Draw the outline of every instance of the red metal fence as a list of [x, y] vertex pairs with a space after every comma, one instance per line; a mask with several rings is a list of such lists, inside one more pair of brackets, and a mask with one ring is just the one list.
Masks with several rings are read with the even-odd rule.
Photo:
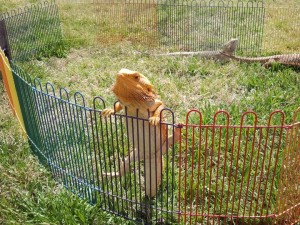
[[[300, 218], [300, 185], [300, 160], [299, 156], [300, 150], [300, 122], [295, 118], [300, 109], [297, 110], [293, 125], [286, 125], [283, 111], [276, 111], [271, 114], [265, 127], [258, 124], [258, 118], [255, 112], [247, 112], [243, 114], [239, 125], [230, 125], [230, 115], [224, 111], [216, 112], [212, 125], [202, 125], [202, 114], [196, 110], [190, 111], [187, 116], [179, 162], [179, 191], [180, 199], [179, 204], [180, 220], [186, 223], [194, 224], [198, 223], [217, 224], [228, 222], [238, 224], [268, 223], [287, 224], [296, 223]], [[191, 116], [196, 113], [199, 124], [190, 123]]]

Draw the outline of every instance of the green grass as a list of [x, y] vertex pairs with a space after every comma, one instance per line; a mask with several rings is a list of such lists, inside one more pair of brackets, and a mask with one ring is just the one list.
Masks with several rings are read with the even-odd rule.
[[[96, 96], [103, 96], [107, 101], [107, 105], [111, 107], [116, 99], [110, 90], [115, 78], [115, 74], [123, 67], [139, 71], [150, 79], [160, 95], [166, 106], [174, 111], [176, 122], [184, 122], [187, 110], [195, 107], [203, 112], [205, 124], [211, 123], [213, 114], [219, 109], [224, 109], [230, 112], [232, 124], [239, 124], [241, 113], [247, 110], [255, 110], [259, 117], [259, 124], [266, 124], [270, 112], [276, 109], [283, 109], [286, 113], [286, 123], [291, 123], [294, 110], [300, 106], [300, 82], [299, 71], [278, 65], [266, 69], [257, 64], [247, 65], [233, 62], [222, 64], [207, 60], [200, 60], [196, 58], [156, 57], [142, 55], [128, 42], [124, 42], [114, 45], [104, 47], [96, 41], [98, 31], [94, 29], [95, 22], [88, 17], [89, 8], [82, 8], [80, 4], [60, 3], [62, 24], [65, 37], [64, 43], [70, 51], [60, 54], [63, 58], [52, 57], [46, 58], [40, 56], [39, 60], [23, 63], [22, 67], [32, 75], [40, 78], [42, 82], [51, 81], [55, 85], [57, 93], [60, 87], [66, 87], [72, 95], [78, 90], [83, 93], [88, 106], [92, 106], [92, 99]], [[42, 167], [31, 153], [28, 143], [22, 136], [18, 123], [10, 111], [5, 94], [1, 83], [0, 88], [0, 170], [0, 224], [124, 224], [129, 223], [105, 213], [99, 209], [99, 205], [93, 206], [73, 195], [52, 179], [49, 171]], [[2, 1], [5, 10], [24, 3], [26, 1]], [[246, 178], [254, 174], [247, 164], [245, 168]], [[205, 192], [205, 182], [199, 189]], [[159, 195], [158, 199], [166, 200], [165, 196]], [[166, 176], [164, 182], [163, 191], [166, 186]], [[219, 206], [220, 211], [224, 210], [223, 206]], [[124, 191], [128, 188], [123, 184]], [[193, 196], [195, 192], [188, 192]], [[198, 118], [193, 118], [196, 123]], [[220, 159], [225, 159], [223, 154]]]
[[[232, 113], [233, 122], [238, 123], [240, 113], [250, 109], [258, 113], [259, 117], [264, 117], [274, 110], [283, 109], [287, 115], [287, 123], [291, 123], [292, 113], [299, 105], [299, 76], [297, 70], [279, 65], [267, 69], [258, 64], [247, 65], [233, 62], [225, 64], [216, 63], [212, 61], [198, 59], [191, 57], [184, 58], [178, 57], [150, 57], [139, 54], [129, 43], [123, 43], [117, 46], [96, 48], [72, 50], [66, 58], [51, 58], [40, 61], [36, 60], [23, 66], [33, 76], [37, 76], [44, 84], [50, 77], [58, 92], [60, 87], [66, 87], [72, 94], [79, 89], [84, 96], [88, 106], [92, 106], [93, 97], [100, 96], [107, 100], [110, 107], [116, 99], [110, 89], [117, 73], [122, 68], [127, 68], [139, 71], [150, 79], [163, 100], [166, 106], [174, 111], [178, 122], [184, 122], [187, 109], [197, 108], [205, 111], [212, 112], [218, 109], [225, 109]], [[260, 124], [266, 123], [266, 119], [261, 119]]]

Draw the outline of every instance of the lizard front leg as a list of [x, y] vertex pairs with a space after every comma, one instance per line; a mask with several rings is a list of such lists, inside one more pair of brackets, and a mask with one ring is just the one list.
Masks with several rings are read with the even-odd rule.
[[263, 63], [263, 65], [265, 68], [269, 68], [275, 61], [274, 59], [271, 59], [267, 61], [268, 62]]
[[105, 108], [101, 113], [101, 114], [103, 117], [107, 117], [118, 112], [122, 110], [123, 107], [122, 106], [120, 102], [117, 102], [115, 105], [114, 109], [109, 108]]
[[163, 109], [164, 109], [164, 105], [163, 105], [162, 101], [161, 101], [157, 99], [156, 98], [154, 105], [148, 110], [154, 113], [153, 114], [149, 119], [149, 123], [154, 126], [158, 125], [160, 121], [160, 114]]

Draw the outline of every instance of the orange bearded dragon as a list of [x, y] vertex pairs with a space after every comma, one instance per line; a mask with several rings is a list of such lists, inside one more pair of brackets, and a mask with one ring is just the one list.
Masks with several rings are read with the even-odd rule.
[[[122, 160], [119, 166], [119, 172], [106, 173], [107, 176], [115, 177], [122, 176], [130, 170], [130, 163], [144, 160], [145, 193], [148, 197], [152, 197], [156, 195], [157, 189], [161, 183], [162, 177], [163, 160], [162, 155], [166, 153], [169, 148], [179, 140], [180, 132], [180, 128], [174, 128], [174, 135], [167, 137], [168, 132], [167, 124], [161, 123], [160, 118], [164, 118], [161, 112], [164, 108], [163, 102], [159, 98], [150, 82], [145, 76], [138, 72], [125, 69], [121, 69], [118, 74], [115, 82], [112, 88], [113, 92], [118, 99], [118, 101], [115, 105], [114, 109], [107, 108], [102, 111], [102, 116], [107, 117], [121, 110], [125, 107], [127, 111], [127, 116], [142, 118], [140, 119], [134, 119], [128, 118], [126, 125], [128, 133], [128, 137], [131, 144], [134, 142], [134, 148], [126, 158]], [[149, 121], [144, 121], [141, 119], [146, 119]]]

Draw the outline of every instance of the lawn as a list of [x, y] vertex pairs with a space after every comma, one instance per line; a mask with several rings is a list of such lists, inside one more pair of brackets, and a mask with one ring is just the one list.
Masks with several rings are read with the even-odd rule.
[[[203, 112], [206, 124], [212, 123], [213, 113], [220, 109], [228, 110], [232, 124], [239, 124], [241, 113], [251, 109], [258, 113], [259, 124], [266, 125], [268, 116], [273, 110], [283, 109], [286, 114], [286, 123], [291, 124], [294, 110], [300, 106], [300, 84], [299, 69], [275, 65], [270, 68], [265, 68], [258, 64], [240, 64], [236, 62], [222, 63], [190, 57], [161, 57], [142, 54], [128, 41], [104, 46], [102, 42], [97, 39], [97, 33], [94, 28], [95, 22], [88, 17], [89, 8], [65, 3], [60, 3], [60, 10], [66, 48], [64, 48], [63, 57], [40, 58], [29, 62], [22, 63], [22, 67], [34, 77], [38, 77], [44, 85], [48, 80], [53, 83], [57, 91], [62, 87], [67, 88], [72, 95], [78, 90], [84, 95], [88, 106], [92, 106], [93, 97], [100, 96], [106, 99], [108, 105], [112, 106], [116, 99], [110, 90], [118, 71], [122, 68], [127, 68], [139, 71], [149, 78], [166, 106], [174, 111], [176, 122], [185, 122], [186, 111], [195, 107]], [[0, 83], [0, 170], [0, 224], [121, 224], [131, 223], [102, 212], [97, 206], [91, 206], [83, 200], [73, 195], [52, 179], [49, 171], [42, 167], [31, 153], [29, 146], [20, 129], [17, 120], [12, 115], [2, 83]], [[38, 1], [0, 1], [2, 11]], [[286, 51], [286, 46], [280, 46], [277, 51]], [[147, 51], [142, 46], [140, 50]]]

